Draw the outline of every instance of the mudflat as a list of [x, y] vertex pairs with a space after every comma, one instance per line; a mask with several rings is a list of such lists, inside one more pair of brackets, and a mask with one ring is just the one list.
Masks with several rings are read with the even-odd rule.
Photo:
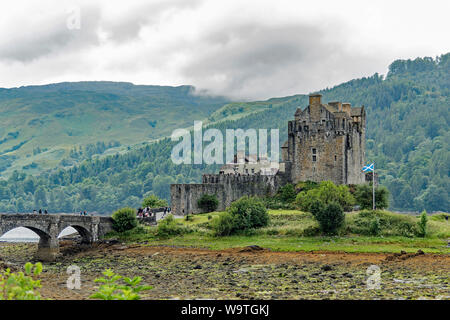
[[[108, 268], [124, 276], [142, 276], [143, 283], [153, 286], [153, 289], [142, 294], [142, 299], [441, 299], [450, 300], [450, 254], [410, 253], [352, 253], [320, 251], [316, 252], [277, 252], [255, 246], [222, 250], [218, 250], [165, 246], [154, 246], [142, 244], [102, 243], [95, 244], [91, 247], [80, 247], [68, 240], [61, 243], [62, 256], [58, 261], [44, 264], [41, 293], [43, 298], [58, 299], [88, 299], [98, 286], [93, 280], [103, 275], [102, 271]], [[0, 268], [7, 266], [18, 270], [26, 261], [31, 261], [37, 244], [20, 244], [0, 243]], [[68, 290], [66, 284], [68, 277], [67, 268], [73, 264], [81, 268], [81, 290]], [[366, 285], [374, 275], [374, 270], [380, 270], [380, 289], [371, 289]]]

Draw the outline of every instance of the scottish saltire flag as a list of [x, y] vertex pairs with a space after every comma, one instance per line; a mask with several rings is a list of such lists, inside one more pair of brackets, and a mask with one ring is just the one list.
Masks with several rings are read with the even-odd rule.
[[371, 164], [363, 167], [362, 171], [365, 172], [373, 172], [374, 170], [374, 163]]

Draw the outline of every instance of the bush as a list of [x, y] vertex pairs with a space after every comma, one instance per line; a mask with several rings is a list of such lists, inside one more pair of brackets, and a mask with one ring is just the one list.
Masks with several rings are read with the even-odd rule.
[[294, 186], [291, 184], [286, 184], [286, 185], [280, 188], [278, 192], [278, 196], [281, 201], [287, 203], [291, 203], [295, 200], [296, 196], [296, 192]]
[[232, 203], [225, 213], [222, 214], [218, 217], [212, 220], [211, 225], [216, 236], [224, 236], [251, 229], [267, 226], [269, 221], [269, 215], [261, 199], [244, 197]]
[[113, 222], [113, 226], [114, 230], [121, 233], [134, 228], [138, 225], [138, 222], [136, 216], [135, 210], [132, 208], [124, 208], [117, 210], [112, 216]]
[[282, 201], [276, 196], [274, 197], [266, 197], [262, 199], [266, 208], [270, 209], [274, 209], [276, 210], [281, 209], [292, 210], [296, 209], [296, 206], [292, 203], [287, 203]]
[[296, 187], [297, 191], [302, 191], [306, 192], [308, 191], [319, 187], [319, 183], [313, 181], [309, 181], [309, 180], [307, 181], [302, 181], [298, 183], [297, 183]]
[[351, 233], [356, 234], [372, 236], [376, 236], [380, 235], [385, 236], [399, 236], [412, 237], [419, 234], [419, 229], [416, 223], [415, 217], [400, 214], [396, 214], [384, 211], [376, 210], [377, 211], [369, 210], [364, 210], [347, 219], [347, 231]]
[[424, 210], [421, 215], [420, 217], [420, 221], [418, 223], [418, 235], [421, 237], [425, 237], [427, 233], [427, 225], [428, 219], [426, 211]]
[[144, 199], [142, 205], [143, 207], [156, 208], [166, 207], [168, 206], [168, 202], [166, 200], [158, 198], [156, 195], [150, 195]]
[[167, 238], [173, 236], [181, 235], [187, 233], [189, 230], [181, 224], [176, 221], [173, 216], [174, 215], [169, 215], [164, 219], [159, 221], [159, 222], [157, 226], [157, 236], [163, 238]]
[[34, 265], [28, 262], [24, 266], [25, 272], [11, 273], [10, 269], [6, 269], [5, 273], [0, 273], [0, 300], [40, 300], [41, 298], [39, 292], [35, 292], [35, 290], [41, 288], [40, 280], [35, 280], [32, 278], [39, 275], [42, 271], [42, 264], [38, 263]]
[[[372, 186], [367, 184], [363, 184], [361, 185], [357, 185], [354, 196], [355, 196], [356, 202], [360, 207], [362, 209], [366, 209], [370, 210], [373, 206], [373, 193]], [[386, 187], [382, 186], [375, 189], [375, 203], [376, 209], [382, 210], [389, 206], [389, 192]]]
[[197, 204], [200, 209], [202, 209], [203, 212], [212, 212], [216, 210], [218, 206], [219, 203], [217, 198], [216, 195], [211, 195], [205, 194], [198, 200]]
[[319, 201], [326, 205], [333, 203], [337, 203], [346, 211], [350, 211], [353, 207], [355, 200], [353, 196], [349, 191], [349, 189], [346, 185], [342, 185], [336, 186], [333, 182], [329, 181], [324, 181], [320, 183], [319, 187], [312, 189], [308, 191], [303, 191], [298, 194], [295, 201], [296, 205], [303, 211], [311, 212], [311, 205], [317, 201]]
[[312, 204], [313, 211], [312, 213], [314, 217], [318, 222], [321, 230], [326, 234], [336, 234], [338, 230], [344, 223], [345, 217], [342, 207], [337, 203], [330, 203], [326, 205], [317, 201]]

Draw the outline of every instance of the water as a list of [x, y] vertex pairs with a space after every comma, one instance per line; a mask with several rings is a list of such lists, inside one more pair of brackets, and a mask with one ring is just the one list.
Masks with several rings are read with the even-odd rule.
[[[39, 237], [37, 234], [30, 230], [26, 228], [22, 227], [18, 227], [18, 228], [11, 230], [0, 237], [0, 242], [25, 242], [36, 243], [39, 241]], [[63, 237], [77, 232], [74, 228], [70, 227], [64, 229], [59, 236], [59, 237]]]

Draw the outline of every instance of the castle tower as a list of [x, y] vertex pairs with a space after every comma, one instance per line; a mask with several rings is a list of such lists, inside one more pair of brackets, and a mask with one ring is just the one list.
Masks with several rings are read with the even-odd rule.
[[333, 102], [322, 104], [321, 94], [314, 94], [309, 96], [309, 105], [302, 111], [299, 107], [295, 114], [295, 120], [289, 121], [288, 126], [288, 140], [282, 153], [285, 162], [290, 164], [290, 177], [293, 183], [309, 180], [318, 182], [326, 180], [330, 180], [337, 184], [355, 184], [364, 183], [364, 174], [360, 171], [365, 161], [365, 112], [364, 107], [352, 108], [349, 103]]

